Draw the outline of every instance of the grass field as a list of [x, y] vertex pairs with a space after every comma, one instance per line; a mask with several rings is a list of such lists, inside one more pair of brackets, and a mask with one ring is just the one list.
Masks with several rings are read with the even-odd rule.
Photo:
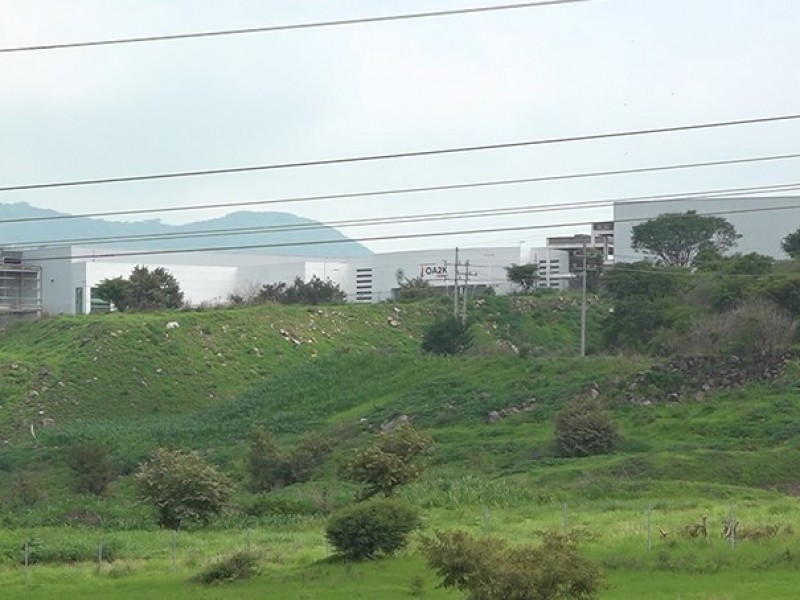
[[[338, 479], [340, 465], [390, 418], [405, 413], [436, 442], [428, 470], [419, 481], [399, 491], [402, 498], [422, 510], [425, 533], [456, 527], [517, 542], [536, 542], [543, 531], [569, 531], [580, 538], [583, 551], [604, 567], [607, 585], [600, 598], [675, 598], [696, 599], [794, 598], [800, 567], [800, 500], [790, 493], [800, 484], [800, 365], [794, 360], [779, 379], [703, 395], [702, 401], [662, 402], [677, 377], [662, 377], [652, 385], [653, 402], [644, 405], [625, 402], [629, 380], [650, 366], [650, 359], [612, 356], [576, 357], [578, 306], [574, 297], [544, 296], [540, 298], [491, 298], [474, 310], [476, 346], [463, 358], [421, 355], [418, 341], [427, 323], [448, 309], [437, 301], [398, 305], [323, 307], [258, 307], [239, 310], [48, 319], [16, 328], [0, 337], [0, 585], [2, 598], [152, 597], [157, 598], [458, 598], [464, 595], [441, 589], [414, 547], [396, 558], [351, 565], [333, 561], [323, 534], [326, 513], [353, 500], [356, 489]], [[238, 485], [232, 507], [208, 529], [179, 532], [173, 569], [172, 534], [155, 528], [152, 511], [136, 502], [130, 475], [150, 450], [163, 445], [198, 449]], [[311, 481], [269, 494], [271, 510], [255, 515], [245, 509], [255, 498], [246, 488], [247, 432], [255, 425], [267, 426], [286, 448], [311, 431], [327, 437], [335, 449]], [[608, 455], [576, 459], [555, 456], [552, 420], [558, 409], [593, 384], [608, 401], [625, 437], [618, 451]], [[74, 493], [63, 451], [85, 440], [109, 445], [119, 476], [105, 498]], [[263, 554], [261, 574], [253, 580], [206, 588], [188, 580], [213, 558], [249, 545]], [[760, 540], [740, 539], [735, 548], [720, 536], [725, 519], [733, 512], [743, 531], [771, 532]], [[534, 407], [489, 425], [487, 412], [523, 403]], [[708, 539], [687, 539], [681, 531], [708, 518]], [[602, 305], [592, 305], [590, 348], [596, 347]], [[96, 566], [100, 539], [108, 562]], [[26, 540], [32, 566], [22, 567]], [[166, 331], [163, 324], [178, 319], [181, 328]]]

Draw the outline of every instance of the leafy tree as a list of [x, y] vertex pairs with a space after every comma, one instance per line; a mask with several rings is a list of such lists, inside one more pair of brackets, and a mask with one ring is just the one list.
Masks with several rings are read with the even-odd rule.
[[666, 213], [634, 226], [632, 230], [632, 247], [637, 250], [643, 250], [656, 256], [664, 265], [674, 267], [687, 267], [692, 266], [699, 252], [704, 249], [711, 248], [723, 253], [735, 246], [737, 238], [742, 237], [737, 234], [734, 227], [725, 218], [697, 214], [695, 210], [684, 213]]
[[434, 321], [424, 332], [421, 347], [423, 351], [441, 355], [456, 355], [462, 353], [472, 345], [473, 339], [469, 323], [465, 323], [455, 317], [451, 316], [446, 318]]
[[641, 349], [650, 345], [658, 332], [672, 326], [683, 318], [680, 296], [684, 290], [689, 273], [682, 269], [659, 268], [646, 261], [636, 263], [620, 264], [606, 270], [603, 277], [603, 289], [613, 299], [613, 309], [603, 322], [603, 333], [606, 343], [612, 347], [625, 347]]
[[73, 472], [73, 488], [80, 493], [87, 493], [99, 496], [104, 494], [108, 486], [116, 476], [116, 472], [110, 456], [109, 448], [100, 444], [92, 443], [83, 443], [68, 448], [65, 455], [65, 459], [67, 464]]
[[221, 512], [232, 492], [232, 486], [228, 478], [206, 462], [197, 452], [165, 449], [161, 448], [152, 452], [146, 461], [141, 464], [134, 475], [135, 482], [139, 496], [157, 510], [159, 526], [176, 530], [185, 522], [194, 522], [205, 523]]
[[151, 271], [146, 266], [136, 266], [128, 279], [131, 287], [129, 305], [133, 310], [154, 310], [180, 308], [183, 304], [183, 294], [176, 279], [164, 267], [157, 267]]
[[342, 557], [352, 560], [362, 560], [371, 558], [379, 554], [389, 556], [406, 546], [409, 534], [420, 525], [420, 519], [416, 510], [394, 499], [381, 499], [350, 506], [339, 510], [330, 517], [326, 526], [326, 538]]
[[787, 235], [782, 241], [781, 244], [782, 250], [793, 259], [800, 257], [800, 228]]
[[183, 294], [177, 281], [164, 267], [157, 267], [151, 270], [144, 266], [136, 266], [127, 280], [121, 277], [103, 280], [96, 288], [99, 297], [114, 304], [120, 311], [131, 310], [157, 310], [179, 308], [183, 305]]
[[586, 397], [580, 397], [570, 401], [555, 417], [555, 437], [556, 451], [559, 456], [572, 457], [582, 457], [609, 453], [615, 448], [621, 438], [620, 433], [611, 413], [602, 401], [596, 398]]
[[534, 263], [528, 263], [523, 265], [513, 264], [506, 268], [507, 278], [510, 282], [514, 283], [520, 286], [524, 293], [530, 293], [538, 279], [538, 266]]
[[408, 424], [403, 424], [390, 432], [381, 432], [369, 447], [358, 452], [345, 467], [344, 474], [348, 480], [366, 485], [359, 498], [363, 500], [379, 493], [389, 497], [398, 486], [408, 483], [418, 478], [425, 468], [424, 458], [432, 450], [433, 442], [429, 436], [419, 432]]
[[512, 545], [493, 537], [475, 538], [462, 530], [437, 534], [422, 541], [422, 552], [430, 566], [442, 579], [441, 587], [456, 589], [467, 593], [468, 600], [589, 600], [597, 597], [602, 580], [599, 566], [579, 553], [574, 542], [567, 537], [550, 533], [545, 535], [543, 543], [538, 547], [530, 544]]
[[130, 284], [128, 280], [122, 277], [110, 278], [105, 279], [96, 286], [96, 291], [99, 297], [104, 300], [112, 303], [120, 310], [125, 310], [128, 305], [128, 299], [130, 298], [131, 290]]

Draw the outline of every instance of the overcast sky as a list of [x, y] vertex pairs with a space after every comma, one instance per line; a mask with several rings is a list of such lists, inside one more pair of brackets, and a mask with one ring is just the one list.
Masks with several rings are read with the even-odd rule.
[[[572, 4], [442, 18], [144, 44], [0, 54], [0, 186], [266, 164], [487, 144], [799, 113], [800, 3], [794, 0], [597, 0]], [[800, 152], [800, 120], [723, 129], [355, 164], [162, 181], [1, 193], [0, 202], [21, 202], [69, 213], [180, 206], [532, 177]], [[0, 0], [0, 47], [263, 26], [510, 3], [506, 0], [225, 0]], [[274, 205], [260, 210], [281, 210], [324, 221], [541, 205], [796, 182], [799, 159], [770, 163], [398, 196]], [[591, 209], [341, 230], [353, 237], [523, 226], [529, 230], [366, 244], [377, 251], [455, 246], [541, 244], [546, 236], [583, 228], [539, 229], [535, 227], [611, 218], [609, 208]], [[204, 220], [239, 208], [150, 215], [172, 224]]]

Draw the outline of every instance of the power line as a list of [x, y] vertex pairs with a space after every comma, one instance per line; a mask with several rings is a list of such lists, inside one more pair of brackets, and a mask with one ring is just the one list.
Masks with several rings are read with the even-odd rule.
[[166, 213], [250, 206], [259, 206], [329, 200], [361, 198], [429, 192], [449, 191], [578, 179], [687, 169], [774, 161], [800, 158], [800, 153], [762, 156], [733, 159], [611, 170], [500, 180], [496, 180], [462, 183], [345, 193], [280, 198], [276, 199], [190, 205], [184, 206], [68, 214], [0, 219], [0, 224], [114, 216]]
[[499, 143], [372, 155], [366, 155], [329, 159], [324, 159], [251, 166], [223, 168], [116, 177], [27, 184], [0, 187], [0, 192], [21, 191], [118, 183], [124, 183], [250, 172], [288, 169], [390, 160], [405, 158], [415, 158], [439, 155], [448, 155], [546, 145], [667, 133], [789, 121], [800, 119], [800, 114], [785, 115], [696, 124], [625, 131]]
[[112, 236], [14, 242], [4, 244], [6, 248], [35, 247], [40, 248], [76, 244], [98, 244], [133, 243], [145, 241], [176, 240], [225, 236], [296, 232], [332, 228], [346, 228], [448, 220], [496, 217], [599, 208], [613, 206], [615, 202], [650, 201], [676, 199], [707, 198], [769, 192], [784, 192], [800, 189], [800, 182], [782, 184], [718, 189], [670, 194], [609, 198], [597, 200], [472, 210], [434, 213], [420, 213], [391, 217], [383, 217], [297, 224], [250, 227], [220, 228], [179, 232], [150, 233]]
[[[585, 226], [591, 225], [594, 221], [578, 221], [548, 224], [524, 225], [461, 230], [398, 234], [353, 238], [306, 241], [282, 242], [225, 246], [206, 246], [201, 248], [183, 249], [117, 251], [113, 252], [44, 257], [35, 259], [40, 261], [71, 259], [92, 259], [133, 257], [155, 255], [189, 254], [200, 252], [220, 252], [241, 250], [332, 245], [353, 242], [369, 242], [405, 239], [417, 239], [463, 235], [475, 235], [489, 233], [529, 231], [543, 229]], [[800, 208], [800, 198], [798, 204], [779, 206], [723, 210], [695, 213], [702, 216], [718, 216], [787, 210]], [[621, 219], [616, 219], [614, 223], [633, 222], [642, 222], [641, 216]]]
[[0, 54], [16, 53], [36, 51], [65, 49], [184, 40], [191, 39], [267, 33], [329, 27], [423, 19], [472, 14], [516, 10], [588, 2], [592, 0], [542, 0], [538, 2], [530, 2], [492, 6], [484, 6], [468, 8], [381, 16], [356, 18], [261, 27], [207, 31], [201, 32], [134, 37], [40, 45], [0, 48]]

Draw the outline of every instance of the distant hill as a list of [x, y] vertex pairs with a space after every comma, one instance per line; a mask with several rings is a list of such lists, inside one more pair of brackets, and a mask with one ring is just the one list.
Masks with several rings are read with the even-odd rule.
[[[58, 219], [67, 215], [52, 210], [37, 208], [25, 203], [0, 204], [0, 245], [22, 245], [32, 247], [59, 242], [93, 246], [97, 245], [124, 250], [184, 250], [249, 246], [241, 252], [277, 255], [294, 255], [336, 257], [357, 257], [371, 254], [370, 250], [361, 244], [350, 239], [337, 230], [313, 220], [282, 212], [239, 211], [217, 218], [180, 225], [169, 225], [157, 220], [122, 222], [82, 217]], [[2, 222], [17, 219], [47, 219], [17, 222]], [[122, 238], [136, 237], [131, 242]], [[336, 243], [320, 243], [335, 239]]]

